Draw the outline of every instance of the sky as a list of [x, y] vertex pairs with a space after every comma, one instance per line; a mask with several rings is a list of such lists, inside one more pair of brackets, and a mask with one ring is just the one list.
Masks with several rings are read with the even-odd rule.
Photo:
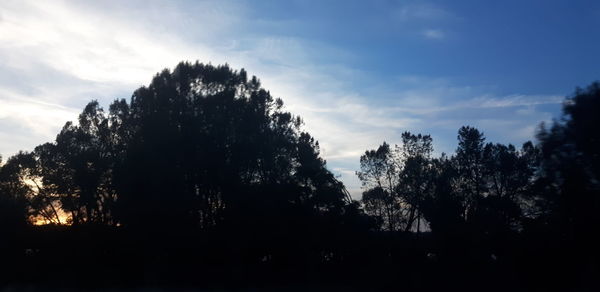
[[423, 0], [321, 1], [57, 1], [1, 0], [0, 5], [0, 154], [5, 159], [21, 150], [30, 151], [37, 145], [53, 140], [66, 121], [74, 121], [88, 101], [97, 100], [106, 108], [115, 98], [129, 98], [136, 88], [149, 84], [153, 75], [184, 60], [218, 64], [227, 63], [235, 69], [245, 68], [250, 75], [256, 75], [271, 94], [284, 100], [286, 109], [304, 120], [303, 128], [318, 140], [329, 169], [343, 181], [354, 198], [361, 198], [361, 185], [355, 174], [361, 154], [385, 142], [397, 144], [403, 131], [432, 135], [436, 154], [455, 152], [457, 129], [464, 125], [474, 126], [484, 132], [489, 142], [520, 145], [533, 138], [540, 122], [559, 118], [564, 97], [600, 78], [600, 1], [507, 0], [503, 1], [429, 1]]

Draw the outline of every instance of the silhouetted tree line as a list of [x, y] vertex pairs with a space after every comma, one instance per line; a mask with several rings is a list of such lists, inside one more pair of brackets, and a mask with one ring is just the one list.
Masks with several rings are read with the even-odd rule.
[[520, 147], [485, 142], [485, 134], [470, 126], [459, 128], [457, 152], [434, 157], [432, 136], [403, 132], [399, 146], [385, 143], [361, 156], [358, 175], [365, 189], [361, 201], [352, 200], [342, 183], [329, 171], [319, 153], [319, 143], [301, 128], [302, 120], [283, 110], [283, 102], [262, 88], [257, 78], [224, 66], [183, 62], [172, 71], [165, 70], [155, 76], [150, 84], [136, 90], [129, 101], [116, 99], [106, 112], [96, 101], [89, 102], [75, 123], [67, 122], [53, 142], [40, 145], [31, 152], [20, 152], [0, 164], [0, 255], [4, 259], [0, 284], [9, 287], [27, 285], [45, 288], [171, 286], [233, 288], [262, 287], [369, 290], [432, 290], [451, 287], [469, 290], [584, 290], [599, 287], [600, 135], [600, 82], [579, 90], [565, 100], [562, 118], [539, 128], [536, 143], [527, 142]]

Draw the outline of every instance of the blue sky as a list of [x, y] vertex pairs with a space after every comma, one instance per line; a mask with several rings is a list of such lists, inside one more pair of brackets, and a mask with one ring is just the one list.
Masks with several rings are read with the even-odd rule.
[[475, 125], [493, 142], [520, 144], [533, 138], [537, 124], [559, 116], [561, 100], [578, 86], [585, 86], [600, 77], [600, 1], [323, 1], [21, 1], [3, 0], [0, 4], [0, 154], [4, 157], [52, 140], [66, 121], [73, 120], [88, 101], [98, 99], [105, 107], [116, 98], [128, 98], [137, 87], [148, 83], [154, 74], [164, 68], [171, 68], [182, 60], [198, 60], [215, 64], [228, 63], [235, 68], [246, 68], [250, 74], [258, 76], [274, 96], [283, 98], [289, 111], [303, 117], [306, 129], [319, 140], [330, 169], [340, 176], [354, 197], [360, 198], [360, 185], [355, 175], [361, 153], [386, 141], [397, 144], [401, 132], [408, 131], [432, 134], [436, 152], [452, 152], [456, 146], [456, 132], [461, 125]]

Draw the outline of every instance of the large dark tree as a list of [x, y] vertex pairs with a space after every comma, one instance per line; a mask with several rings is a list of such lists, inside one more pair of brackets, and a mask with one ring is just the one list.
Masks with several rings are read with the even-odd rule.
[[118, 199], [118, 218], [124, 225], [135, 226], [147, 225], [156, 227], [173, 225], [204, 228], [211, 228], [221, 223], [246, 224], [255, 218], [251, 214], [272, 214], [294, 205], [316, 214], [329, 211], [341, 213], [348, 199], [344, 188], [325, 167], [325, 162], [319, 157], [318, 142], [300, 130], [301, 120], [284, 111], [282, 100], [272, 98], [255, 77], [249, 78], [244, 70], [234, 71], [227, 66], [215, 66], [198, 63], [181, 63], [171, 72], [166, 70], [155, 76], [150, 85], [136, 90], [129, 104], [124, 101], [117, 101], [111, 107], [111, 125], [116, 125], [115, 129], [123, 154], [114, 174]]
[[[215, 271], [237, 271], [239, 266], [263, 267], [291, 268], [290, 276], [305, 263], [317, 264], [340, 259], [357, 245], [352, 241], [372, 227], [372, 221], [363, 214], [359, 204], [351, 199], [343, 184], [329, 171], [320, 155], [319, 143], [302, 129], [302, 120], [285, 111], [282, 100], [274, 98], [262, 87], [256, 77], [248, 77], [244, 70], [236, 71], [228, 67], [182, 62], [173, 71], [165, 70], [155, 76], [150, 84], [136, 90], [130, 100], [114, 100], [106, 113], [95, 100], [86, 106], [76, 122], [67, 122], [54, 141], [36, 147], [34, 152], [16, 155], [0, 168], [0, 230], [4, 238], [16, 238], [27, 242], [14, 253], [13, 263], [21, 263], [26, 249], [29, 253], [48, 252], [47, 245], [68, 249], [60, 253], [65, 255], [57, 266], [88, 281], [113, 269], [132, 269], [133, 273], [160, 273], [162, 278], [183, 277], [192, 272], [204, 271], [204, 280], [216, 281], [209, 276], [229, 277], [229, 273]], [[30, 223], [70, 223], [70, 227], [52, 225], [41, 227], [26, 226]], [[184, 259], [191, 268], [177, 265], [175, 271], [167, 270]], [[125, 257], [118, 267], [106, 262]], [[148, 265], [140, 259], [157, 261]], [[134, 277], [129, 271], [120, 275]], [[78, 262], [91, 264], [69, 266]], [[184, 253], [179, 247], [189, 247]]]
[[319, 156], [319, 143], [301, 128], [302, 120], [283, 110], [283, 100], [274, 98], [261, 85], [256, 77], [249, 78], [244, 70], [235, 71], [228, 67], [182, 62], [173, 71], [165, 70], [154, 77], [150, 85], [136, 89], [130, 101], [115, 100], [106, 113], [95, 100], [90, 102], [79, 116], [77, 123], [67, 122], [54, 142], [38, 146], [33, 153], [23, 153], [11, 158], [2, 169], [1, 185], [3, 204], [22, 204], [19, 208], [11, 207], [11, 212], [20, 212], [36, 221], [51, 223], [119, 225], [135, 230], [166, 232], [185, 230], [206, 230], [262, 232], [266, 234], [301, 234], [309, 231], [331, 236], [333, 230], [349, 222], [361, 221], [358, 205], [353, 203], [343, 185], [326, 167], [325, 161]]
[[600, 83], [596, 82], [584, 89], [578, 89], [564, 102], [562, 118], [553, 122], [549, 128], [542, 124], [538, 135], [541, 149], [541, 163], [540, 174], [535, 186], [534, 198], [537, 216], [534, 232], [547, 232], [553, 243], [562, 248], [560, 255], [561, 264], [573, 266], [574, 277], [592, 281], [597, 275], [597, 264], [600, 260], [598, 249], [600, 234], [600, 135], [597, 128], [600, 123]]

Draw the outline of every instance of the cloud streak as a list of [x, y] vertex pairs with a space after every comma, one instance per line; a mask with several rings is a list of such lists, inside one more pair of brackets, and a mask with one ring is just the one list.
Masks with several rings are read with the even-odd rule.
[[427, 29], [422, 32], [422, 33], [425, 38], [430, 39], [436, 40], [440, 40], [445, 38], [445, 35], [443, 31], [438, 29]]

